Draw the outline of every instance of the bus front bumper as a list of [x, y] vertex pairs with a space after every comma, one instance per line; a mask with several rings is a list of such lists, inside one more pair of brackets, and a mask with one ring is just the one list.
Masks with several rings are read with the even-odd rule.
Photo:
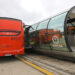
[[0, 51], [0, 56], [9, 56], [21, 54], [24, 54], [24, 48], [22, 48], [22, 49], [9, 51], [8, 50], [4, 51]]

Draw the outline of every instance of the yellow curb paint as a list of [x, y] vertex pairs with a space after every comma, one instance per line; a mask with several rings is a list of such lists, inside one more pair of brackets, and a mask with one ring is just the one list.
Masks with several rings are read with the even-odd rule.
[[35, 68], [44, 73], [48, 75], [53, 75], [55, 74], [51, 73], [44, 69], [38, 66], [36, 66], [36, 65], [29, 62], [22, 58], [18, 56], [16, 56], [18, 59], [31, 66]]

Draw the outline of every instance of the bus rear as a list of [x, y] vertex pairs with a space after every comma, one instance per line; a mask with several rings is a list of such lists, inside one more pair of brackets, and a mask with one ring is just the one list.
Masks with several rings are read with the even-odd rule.
[[21, 20], [14, 19], [10, 18], [0, 18], [0, 56], [9, 56], [19, 54], [24, 54], [24, 35], [23, 24]]

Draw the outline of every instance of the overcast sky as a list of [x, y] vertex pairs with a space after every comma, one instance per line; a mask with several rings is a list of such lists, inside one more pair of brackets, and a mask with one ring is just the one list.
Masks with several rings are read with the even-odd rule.
[[34, 24], [35, 23], [48, 18], [52, 16], [57, 14], [58, 13], [66, 10], [72, 7], [73, 6], [75, 6], [75, 0], [0, 0], [0, 17], [8, 17], [15, 18], [23, 20], [24, 23], [30, 25]]

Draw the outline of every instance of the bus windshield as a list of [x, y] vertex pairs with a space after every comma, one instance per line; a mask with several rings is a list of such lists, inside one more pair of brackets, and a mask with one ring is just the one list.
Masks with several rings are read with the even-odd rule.
[[21, 33], [21, 29], [22, 25], [21, 27], [21, 21], [14, 20], [8, 19], [0, 19], [0, 35], [19, 35], [17, 34]]
[[0, 19], [0, 32], [1, 30], [5, 30], [8, 31], [6, 30], [13, 31], [21, 31], [21, 21], [13, 20], [4, 19]]

